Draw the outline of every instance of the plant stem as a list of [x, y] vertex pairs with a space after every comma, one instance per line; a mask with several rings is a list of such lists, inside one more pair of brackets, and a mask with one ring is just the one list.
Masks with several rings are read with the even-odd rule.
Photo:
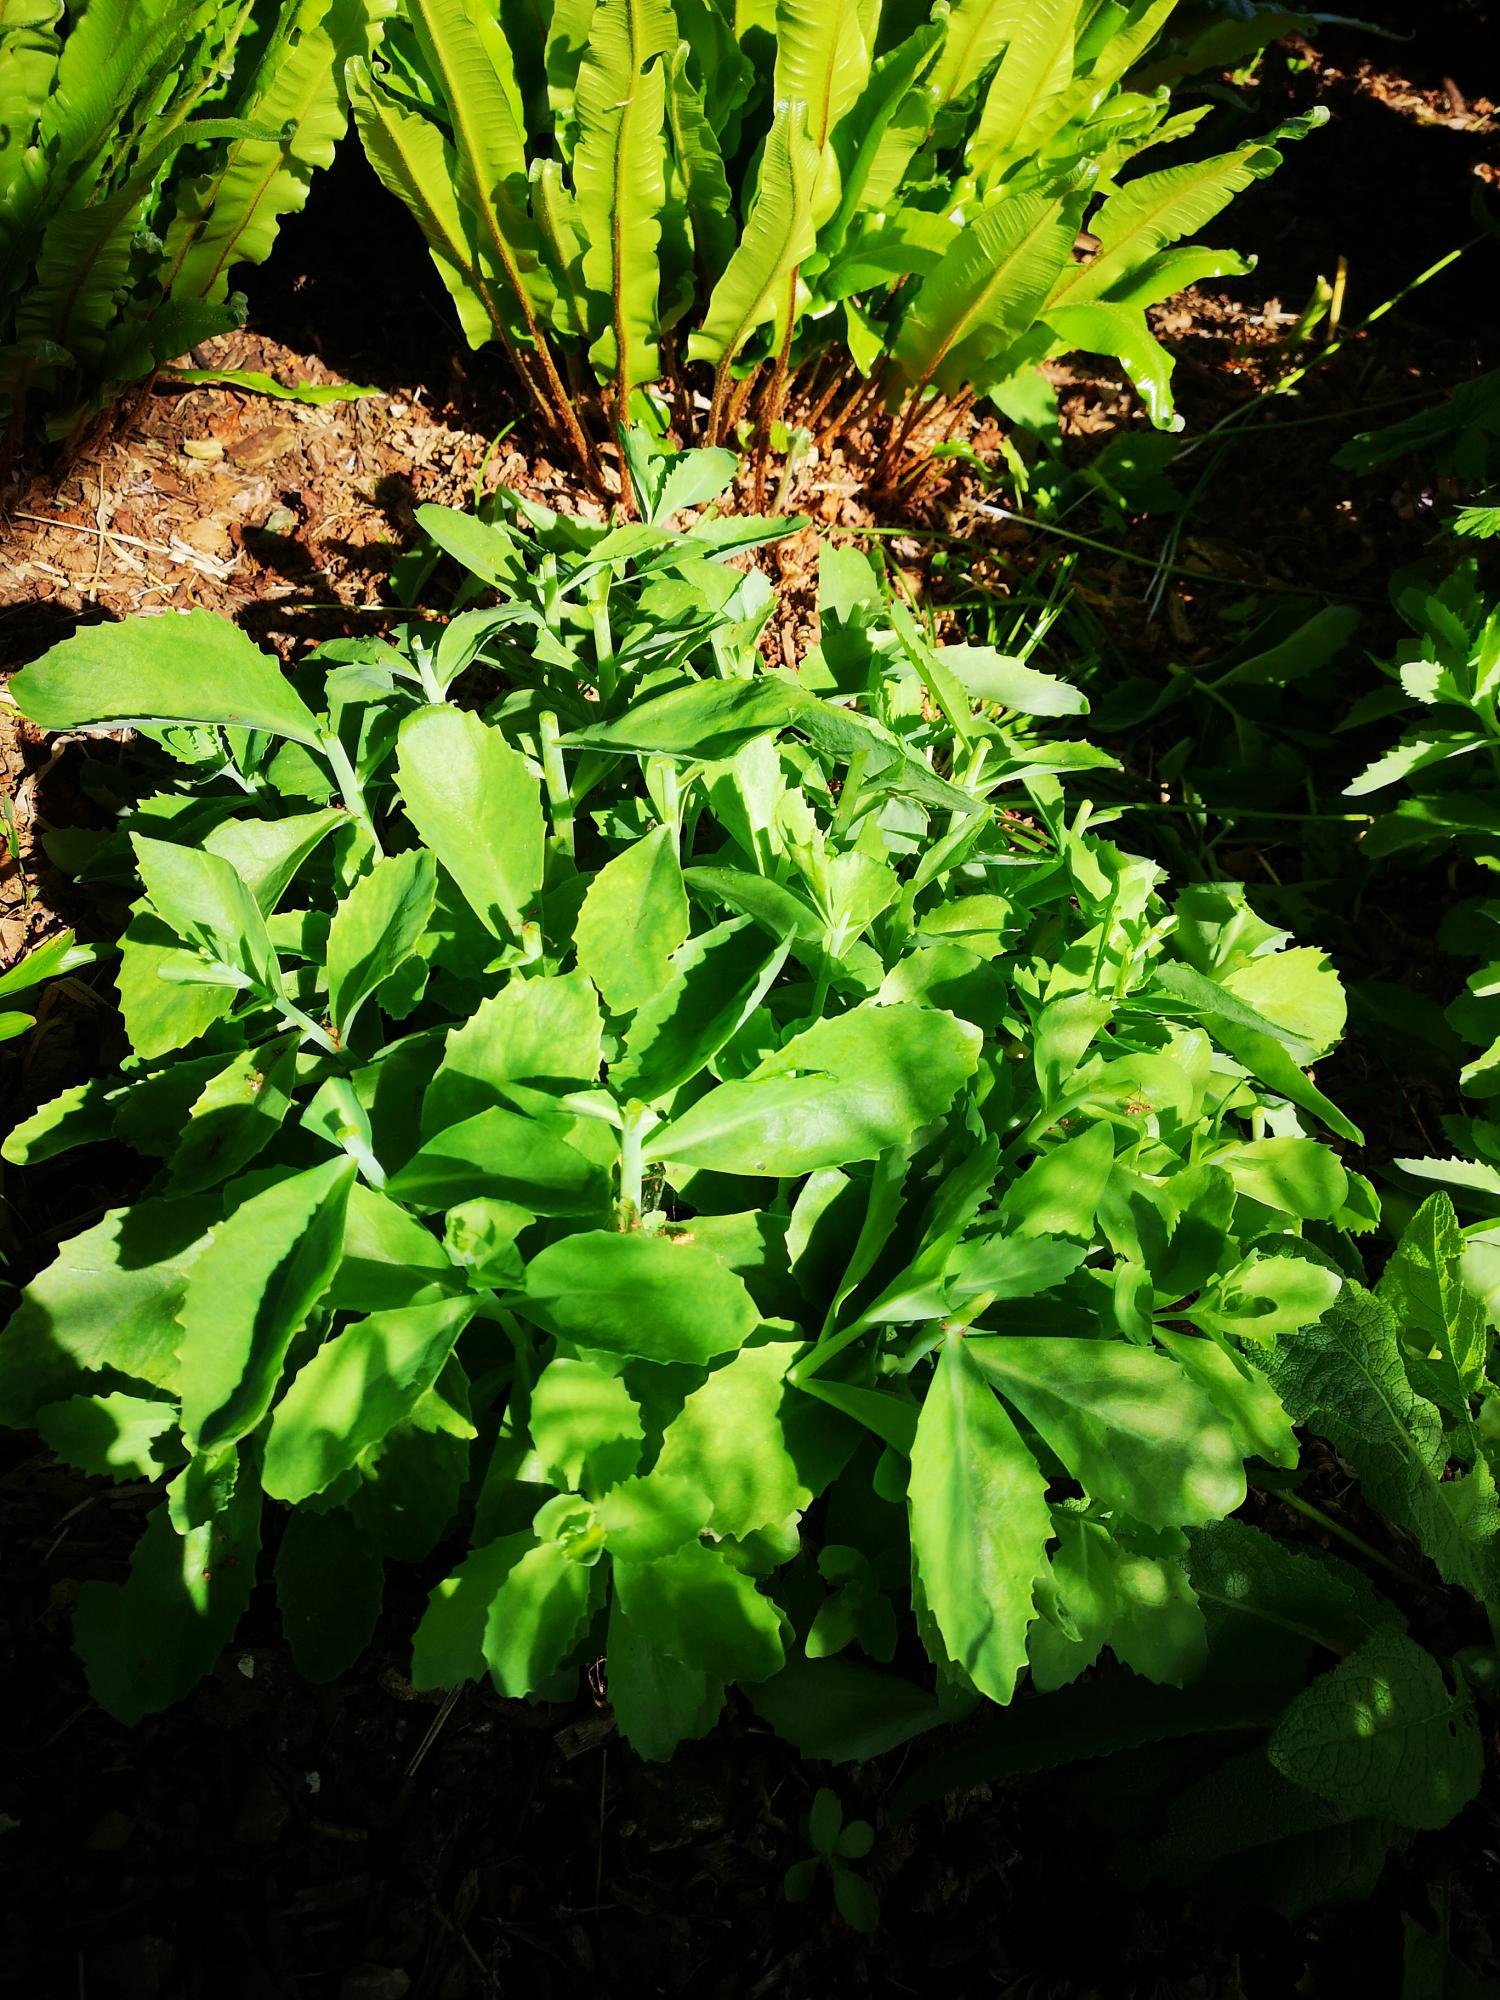
[[294, 1027], [306, 1038], [328, 1054], [336, 1055], [340, 1053], [338, 1045], [322, 1026], [284, 997], [280, 995], [275, 1002], [277, 1010], [288, 1024]]
[[558, 720], [554, 711], [543, 711], [539, 723], [539, 740], [544, 779], [552, 813], [555, 835], [561, 847], [571, 860], [575, 855], [575, 835], [573, 802], [562, 758]]
[[335, 731], [331, 729], [320, 734], [320, 743], [336, 778], [344, 804], [351, 816], [366, 832], [372, 844], [377, 859], [383, 858], [384, 852], [366, 802], [363, 791], [353, 766]]
[[615, 1227], [619, 1230], [628, 1231], [637, 1227], [640, 1221], [643, 1179], [643, 1141], [649, 1119], [644, 1106], [633, 1100], [625, 1106], [621, 1129], [620, 1184]]
[[1363, 813], [1331, 813], [1276, 811], [1268, 809], [1253, 809], [1217, 804], [1211, 808], [1202, 802], [1183, 803], [1115, 801], [1110, 803], [1109, 810], [1124, 812], [1159, 812], [1185, 814], [1201, 813], [1223, 818], [1263, 819], [1293, 823], [1343, 823], [1369, 825], [1374, 823], [1375, 815]]
[[1396, 1563], [1372, 1545], [1316, 1506], [1291, 1490], [1279, 1491], [1275, 1496], [1316, 1525], [1411, 1587], [1427, 1594], [1432, 1587]]

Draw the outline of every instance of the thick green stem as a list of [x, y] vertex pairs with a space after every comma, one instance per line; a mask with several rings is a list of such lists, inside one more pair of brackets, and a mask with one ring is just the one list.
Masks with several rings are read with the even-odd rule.
[[377, 858], [382, 858], [384, 852], [355, 770], [336, 733], [331, 729], [321, 734], [320, 742], [336, 779], [346, 808], [352, 817], [367, 833]]
[[556, 840], [570, 859], [575, 857], [574, 807], [561, 752], [559, 724], [555, 713], [545, 710], [540, 717], [539, 732], [541, 758]]

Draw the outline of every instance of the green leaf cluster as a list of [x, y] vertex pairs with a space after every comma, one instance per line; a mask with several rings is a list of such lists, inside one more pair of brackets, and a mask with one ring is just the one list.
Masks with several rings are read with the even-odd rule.
[[[1192, 1549], [1246, 1494], [1246, 1467], [1295, 1464], [1285, 1367], [1344, 1295], [1369, 1192], [1327, 1141], [1353, 1128], [1305, 1074], [1343, 1019], [1336, 977], [1228, 891], [1178, 897], [1061, 782], [1106, 760], [1058, 725], [1083, 705], [1067, 683], [922, 628], [861, 553], [823, 552], [819, 641], [794, 677], [763, 664], [771, 585], [734, 559], [789, 524], [703, 511], [733, 470], [722, 454], [666, 454], [630, 434], [640, 520], [597, 526], [510, 496], [489, 520], [424, 508], [431, 544], [464, 571], [454, 616], [318, 648], [289, 676], [229, 625], [195, 613], [84, 629], [15, 678], [22, 712], [53, 729], [136, 723], [138, 765], [113, 827], [69, 840], [75, 868], [134, 897], [115, 976], [131, 1057], [43, 1106], [4, 1142], [15, 1165], [114, 1139], [155, 1164], [140, 1199], [59, 1246], [0, 1336], [0, 1420], [40, 1429], [86, 1471], [164, 1482], [130, 1580], [86, 1593], [78, 1636], [100, 1699], [128, 1718], [176, 1700], [235, 1626], [272, 1501], [293, 1510], [275, 1570], [288, 1636], [309, 1674], [334, 1674], [366, 1643], [389, 1563], [420, 1563], [435, 1586], [413, 1641], [413, 1682], [436, 1689], [485, 1674], [506, 1697], [549, 1697], [600, 1656], [623, 1733], [652, 1758], [711, 1728], [731, 1683], [817, 1755], [868, 1754], [1020, 1683], [1064, 1691], [1105, 1655], [1173, 1689], [1203, 1674], [1211, 1624]], [[931, 1663], [929, 1686], [885, 1670], [907, 1614]]]
[[234, 266], [265, 261], [283, 216], [303, 206], [313, 171], [328, 164], [349, 117], [341, 73], [345, 62], [368, 53], [393, 0], [148, 0], [30, 0], [0, 9], [0, 416], [17, 436], [32, 398], [44, 405], [49, 435], [62, 436], [117, 389], [244, 320], [244, 297], [227, 289]]
[[[1133, 74], [1162, 32], [1176, 1], [942, 0], [929, 11], [879, 0], [781, 0], [759, 7], [714, 0], [545, 0], [525, 12], [503, 0], [410, 0], [373, 63], [353, 62], [350, 85], [358, 126], [375, 171], [415, 214], [471, 344], [501, 343], [540, 409], [589, 461], [571, 371], [581, 350], [611, 393], [616, 424], [683, 360], [713, 369], [705, 441], [714, 447], [733, 435], [762, 364], [761, 424], [779, 422], [790, 377], [829, 357], [835, 385], [846, 359], [893, 403], [905, 400], [901, 440], [931, 393], [1007, 396], [1048, 353], [1077, 347], [1119, 358], [1159, 426], [1175, 427], [1170, 358], [1148, 329], [1145, 308], [1194, 280], [1250, 268], [1235, 253], [1180, 245], [1280, 160], [1279, 145], [1318, 121], [1309, 118], [1219, 155], [1125, 177], [1145, 150], [1185, 137], [1202, 112], [1171, 113], [1167, 86], [1138, 87]], [[1078, 255], [1085, 228], [1097, 254]]]

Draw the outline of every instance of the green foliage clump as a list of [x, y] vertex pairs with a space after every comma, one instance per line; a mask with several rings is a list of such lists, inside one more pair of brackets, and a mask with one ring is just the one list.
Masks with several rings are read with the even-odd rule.
[[503, 495], [493, 520], [424, 508], [425, 529], [497, 601], [383, 640], [333, 642], [287, 678], [232, 627], [200, 613], [88, 628], [17, 677], [22, 712], [50, 728], [134, 721], [151, 748], [158, 788], [121, 796], [115, 829], [71, 843], [75, 868], [136, 896], [116, 975], [130, 1058], [42, 1107], [5, 1142], [15, 1164], [114, 1138], [157, 1165], [142, 1197], [59, 1247], [0, 1339], [0, 1412], [94, 1474], [164, 1482], [128, 1582], [84, 1589], [76, 1634], [99, 1699], [129, 1720], [183, 1695], [236, 1628], [276, 1502], [292, 1509], [274, 1564], [288, 1640], [309, 1674], [336, 1674], [367, 1642], [389, 1563], [424, 1564], [436, 1583], [413, 1643], [413, 1682], [441, 1688], [485, 1674], [508, 1697], [560, 1694], [600, 1654], [623, 1733], [649, 1758], [711, 1728], [732, 1683], [811, 1755], [868, 1755], [1031, 1681], [1064, 1694], [1105, 1654], [1165, 1690], [1202, 1678], [1215, 1615], [1194, 1547], [1245, 1498], [1247, 1468], [1296, 1464], [1280, 1358], [1349, 1291], [1372, 1191], [1318, 1134], [1358, 1135], [1306, 1073], [1342, 1030], [1343, 995], [1324, 958], [1261, 922], [1232, 885], [1167, 895], [1158, 869], [1114, 845], [1060, 781], [1107, 761], [1058, 727], [1084, 705], [1068, 684], [992, 647], [938, 641], [854, 551], [823, 552], [819, 640], [796, 675], [764, 669], [759, 649], [775, 593], [728, 558], [797, 524], [703, 512], [734, 473], [729, 454], [664, 454], [629, 436], [638, 521], [594, 526]]
[[369, 52], [378, 21], [395, 0], [4, 0], [0, 7], [0, 416], [18, 439], [29, 398], [44, 404], [50, 435], [62, 436], [115, 391], [244, 318], [244, 298], [228, 294], [231, 270], [269, 255], [282, 216], [303, 206], [313, 171], [328, 164], [348, 121], [342, 64]]
[[[1172, 424], [1171, 359], [1148, 330], [1145, 308], [1197, 279], [1250, 268], [1235, 253], [1179, 245], [1281, 160], [1277, 146], [1320, 120], [1316, 113], [1218, 156], [1120, 178], [1146, 150], [1184, 137], [1203, 110], [1172, 114], [1167, 88], [1132, 89], [1129, 75], [1161, 33], [1176, 0], [961, 0], [924, 9], [903, 0], [552, 0], [525, 12], [503, 0], [410, 0], [373, 64], [350, 66], [356, 119], [374, 169], [415, 213], [472, 345], [501, 342], [540, 409], [590, 458], [577, 401], [586, 357], [623, 422], [633, 396], [699, 362], [712, 370], [704, 435], [711, 446], [733, 435], [758, 379], [760, 427], [777, 424], [797, 371], [819, 416], [833, 404], [849, 363], [893, 407], [897, 447], [932, 397], [1007, 396], [1049, 352], [1076, 347], [1120, 358], [1158, 424]], [[1087, 261], [1074, 250], [1085, 227], [1097, 246]]]

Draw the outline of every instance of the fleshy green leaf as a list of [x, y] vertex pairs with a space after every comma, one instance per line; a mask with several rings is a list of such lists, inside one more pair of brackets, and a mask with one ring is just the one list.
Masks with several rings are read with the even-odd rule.
[[369, 1642], [380, 1614], [384, 1586], [383, 1565], [377, 1550], [344, 1509], [322, 1512], [294, 1511], [284, 1530], [275, 1568], [276, 1595], [287, 1642], [299, 1672], [312, 1683], [332, 1682], [354, 1664]]
[[273, 1413], [266, 1449], [263, 1484], [273, 1497], [295, 1504], [323, 1491], [356, 1464], [361, 1454], [409, 1417], [418, 1400], [434, 1386], [475, 1306], [471, 1295], [374, 1314], [351, 1325], [326, 1342], [297, 1374]]
[[740, 1537], [781, 1522], [808, 1506], [812, 1495], [802, 1483], [784, 1431], [781, 1412], [787, 1395], [786, 1372], [797, 1351], [796, 1344], [783, 1341], [745, 1347], [709, 1375], [707, 1382], [687, 1398], [679, 1415], [666, 1427], [655, 1472], [680, 1478], [709, 1501], [707, 1524], [718, 1537]]
[[203, 1199], [176, 1201], [154, 1199], [107, 1213], [97, 1224], [61, 1245], [55, 1259], [27, 1287], [0, 1340], [0, 1420], [22, 1428], [34, 1423], [39, 1408], [72, 1394], [86, 1372], [108, 1369], [170, 1392], [177, 1388], [178, 1313], [186, 1293], [188, 1271], [205, 1250], [216, 1209]]
[[914, 1005], [863, 1006], [824, 1021], [794, 1038], [743, 1081], [722, 1084], [649, 1140], [651, 1152], [671, 1162], [729, 1172], [787, 1176], [874, 1158], [944, 1113], [978, 1059], [980, 1031], [948, 1014]]
[[617, 1595], [610, 1612], [606, 1664], [609, 1699], [622, 1733], [638, 1756], [653, 1762], [666, 1762], [681, 1742], [698, 1740], [710, 1733], [724, 1704], [724, 1685], [699, 1667], [678, 1661], [656, 1651], [622, 1609]]
[[537, 1323], [584, 1346], [660, 1362], [688, 1362], [700, 1366], [742, 1347], [759, 1322], [759, 1314], [743, 1282], [708, 1252], [666, 1238], [595, 1230], [568, 1235], [540, 1252], [527, 1267], [525, 1299], [516, 1303]]
[[951, 1657], [992, 1701], [1009, 1702], [1026, 1659], [1026, 1632], [1034, 1616], [1032, 1589], [1045, 1568], [1045, 1548], [1053, 1532], [1044, 1479], [961, 1336], [945, 1339], [916, 1430], [909, 1486], [913, 1559], [930, 1609]]
[[345, 1207], [354, 1171], [352, 1162], [339, 1158], [275, 1183], [250, 1198], [212, 1232], [208, 1245], [192, 1266], [179, 1318], [182, 1329], [179, 1370], [183, 1429], [196, 1451], [209, 1451], [246, 1435], [258, 1425], [271, 1405], [290, 1343], [327, 1289], [341, 1256]]
[[506, 1572], [490, 1604], [483, 1631], [483, 1656], [499, 1693], [518, 1699], [534, 1691], [561, 1665], [582, 1636], [590, 1614], [595, 1571], [575, 1561], [561, 1541], [535, 1542]]
[[73, 1632], [95, 1699], [119, 1721], [131, 1725], [180, 1701], [204, 1677], [235, 1630], [253, 1590], [260, 1537], [261, 1496], [257, 1480], [241, 1479], [225, 1511], [181, 1537], [172, 1526], [165, 1504], [154, 1510], [132, 1557], [130, 1575], [122, 1585], [86, 1582], [79, 1595]]
[[14, 677], [10, 688], [23, 714], [40, 728], [56, 731], [103, 723], [147, 723], [171, 720], [268, 731], [315, 748], [320, 741], [318, 723], [276, 664], [228, 620], [204, 610], [85, 626]]
[[499, 1197], [541, 1215], [589, 1215], [601, 1212], [607, 1197], [607, 1183], [600, 1167], [539, 1120], [495, 1105], [450, 1127], [428, 1140], [386, 1184], [393, 1199], [424, 1209], [446, 1208], [480, 1197]]
[[659, 993], [668, 980], [667, 961], [685, 939], [689, 926], [688, 902], [671, 830], [661, 825], [606, 864], [588, 888], [574, 933], [579, 966], [589, 975], [613, 1012], [628, 1012]]
[[696, 1543], [658, 1561], [639, 1564], [616, 1560], [614, 1567], [617, 1601], [644, 1643], [669, 1659], [690, 1664], [723, 1683], [764, 1680], [780, 1668], [784, 1658], [779, 1615], [773, 1603], [756, 1589], [755, 1584], [714, 1549]]
[[438, 883], [434, 856], [422, 849], [382, 858], [338, 906], [329, 929], [327, 955], [330, 1006], [334, 1025], [345, 1043], [360, 1008], [405, 963], [420, 941], [433, 908]]
[[544, 838], [539, 781], [498, 730], [470, 712], [440, 705], [419, 710], [402, 724], [398, 741], [397, 779], [408, 815], [424, 841], [458, 885], [468, 903], [497, 938], [516, 934], [543, 880]]
[[174, 1404], [115, 1392], [106, 1395], [74, 1397], [43, 1406], [36, 1415], [36, 1428], [46, 1444], [66, 1462], [91, 1475], [117, 1480], [157, 1478], [175, 1455], [169, 1442], [178, 1422]]
[[1037, 1430], [1090, 1495], [1138, 1521], [1156, 1527], [1196, 1524], [1223, 1517], [1244, 1502], [1245, 1482], [1240, 1454], [1228, 1424], [1213, 1401], [1169, 1359], [1115, 1340], [969, 1335], [966, 1345], [969, 1358]]

